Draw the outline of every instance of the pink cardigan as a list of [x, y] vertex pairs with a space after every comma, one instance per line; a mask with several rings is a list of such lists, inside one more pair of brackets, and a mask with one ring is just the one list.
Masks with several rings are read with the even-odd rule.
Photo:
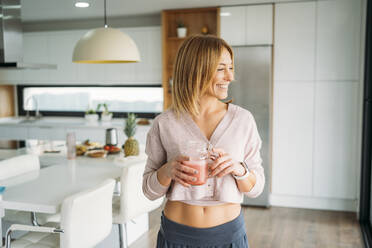
[[[264, 170], [262, 166], [262, 160], [260, 156], [261, 140], [259, 136], [254, 118], [250, 112], [236, 105], [229, 103], [227, 112], [214, 131], [209, 141], [201, 131], [197, 125], [188, 114], [184, 114], [178, 119], [170, 108], [155, 118], [152, 126], [147, 135], [146, 146], [145, 151], [148, 157], [146, 167], [143, 176], [143, 192], [150, 200], [154, 200], [164, 195], [170, 200], [175, 201], [182, 201], [194, 205], [213, 205], [230, 202], [231, 203], [241, 203], [243, 200], [243, 193], [249, 197], [254, 198], [260, 195], [264, 188], [265, 181]], [[157, 171], [160, 167], [173, 158], [181, 154], [183, 148], [184, 141], [190, 139], [206, 142], [206, 147], [209, 142], [216, 148], [221, 148], [232, 156], [236, 161], [245, 162], [248, 166], [250, 172], [255, 174], [256, 178], [256, 183], [250, 192], [240, 192], [233, 176], [229, 174], [221, 178], [214, 177], [208, 179], [206, 184], [199, 186], [193, 186], [187, 188], [174, 181], [167, 187], [160, 184], [157, 178]]]

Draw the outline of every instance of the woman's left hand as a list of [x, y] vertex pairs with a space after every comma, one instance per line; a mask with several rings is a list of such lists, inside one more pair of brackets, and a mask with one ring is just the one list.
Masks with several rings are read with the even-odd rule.
[[222, 149], [220, 148], [213, 148], [212, 151], [216, 153], [218, 153], [219, 156], [215, 159], [214, 158], [213, 162], [210, 166], [210, 176], [213, 177], [213, 176], [222, 177], [228, 174], [232, 174], [236, 176], [240, 176], [244, 175], [245, 171], [245, 169], [242, 164], [236, 161], [227, 153]]

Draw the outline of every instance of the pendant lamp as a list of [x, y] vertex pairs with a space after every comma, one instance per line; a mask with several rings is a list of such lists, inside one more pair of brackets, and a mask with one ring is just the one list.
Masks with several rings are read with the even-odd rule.
[[76, 63], [131, 63], [140, 61], [140, 57], [139, 52], [135, 43], [129, 36], [117, 29], [110, 28], [107, 26], [106, 11], [106, 0], [104, 0], [104, 27], [91, 30], [86, 33], [77, 43], [74, 48], [72, 60]]

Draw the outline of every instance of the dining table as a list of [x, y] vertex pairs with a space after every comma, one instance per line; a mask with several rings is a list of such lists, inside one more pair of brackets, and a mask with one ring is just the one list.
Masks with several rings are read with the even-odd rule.
[[63, 200], [67, 197], [78, 192], [91, 188], [109, 178], [120, 179], [123, 167], [135, 163], [143, 161], [147, 158], [143, 154], [130, 158], [125, 158], [122, 154], [114, 156], [110, 155], [104, 158], [93, 158], [85, 156], [78, 157], [72, 160], [67, 160], [65, 156], [54, 157], [55, 164], [35, 171], [26, 173], [4, 180], [0, 180], [0, 187], [3, 187], [3, 191], [0, 195], [0, 233], [2, 233], [1, 229], [2, 225], [1, 219], [4, 217], [5, 209], [25, 211], [40, 213], [54, 214], [59, 213]]

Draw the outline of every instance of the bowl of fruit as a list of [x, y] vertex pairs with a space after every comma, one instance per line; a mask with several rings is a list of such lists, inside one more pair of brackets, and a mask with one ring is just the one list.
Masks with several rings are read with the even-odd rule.
[[104, 148], [104, 150], [108, 152], [108, 154], [115, 154], [120, 153], [121, 149], [118, 147], [114, 145], [105, 145]]

